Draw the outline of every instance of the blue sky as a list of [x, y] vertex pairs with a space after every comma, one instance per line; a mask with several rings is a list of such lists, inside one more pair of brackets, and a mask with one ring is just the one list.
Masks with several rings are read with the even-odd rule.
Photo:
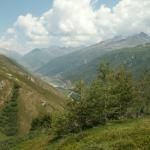
[[25, 14], [30, 13], [36, 16], [39, 16], [44, 12], [51, 8], [52, 4], [52, 0], [0, 0], [0, 32], [4, 31], [6, 29], [13, 24], [16, 20], [18, 16], [23, 15], [27, 15]]
[[[34, 16], [38, 16], [42, 15], [42, 13], [46, 11], [52, 7], [53, 0], [0, 0], [0, 33], [2, 33], [15, 22], [18, 16], [23, 15], [27, 15], [25, 14], [30, 13], [34, 15]], [[102, 4], [104, 4], [111, 8], [120, 0], [97, 0], [97, 2], [95, 8], [99, 8]]]
[[94, 7], [98, 8], [102, 5], [105, 4], [107, 7], [111, 8], [116, 5], [119, 1], [120, 0], [97, 0], [96, 6]]

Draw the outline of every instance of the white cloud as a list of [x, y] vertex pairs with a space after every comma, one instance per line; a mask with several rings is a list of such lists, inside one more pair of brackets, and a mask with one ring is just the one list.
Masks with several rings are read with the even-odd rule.
[[93, 34], [95, 37], [96, 32], [97, 32], [95, 27], [94, 20], [94, 14], [91, 7], [90, 2], [90, 0], [69, 0], [71, 1], [65, 0], [55, 0], [54, 2], [53, 9], [43, 14], [44, 15], [40, 18], [41, 20], [45, 25], [48, 31], [52, 38], [54, 43], [66, 46], [75, 45], [75, 46], [78, 45], [82, 44], [91, 38], [92, 38]]
[[44, 47], [49, 45], [49, 34], [45, 28], [39, 20], [39, 18], [35, 17], [34, 17], [30, 14], [25, 15], [27, 16], [19, 16], [17, 20], [12, 27], [13, 28], [9, 28], [3, 37], [0, 38], [0, 47], [2, 47], [10, 49], [17, 50], [23, 52], [27, 50], [31, 49], [35, 47]]
[[117, 21], [118, 19], [118, 23], [116, 27], [116, 31], [119, 33], [126, 34], [133, 34], [137, 32], [142, 31], [147, 33], [150, 34], [150, 9], [149, 11], [150, 5], [150, 1], [148, 0], [133, 0], [135, 1], [127, 0], [122, 0], [114, 9], [114, 13], [116, 16]]
[[7, 30], [6, 34], [0, 38], [0, 47], [3, 47], [13, 49], [25, 51], [37, 47], [47, 47], [51, 45], [66, 46], [71, 46], [88, 45], [99, 41], [119, 34], [128, 34], [126, 35], [137, 33], [142, 31], [150, 34], [150, 0], [122, 0], [112, 9], [111, 9], [104, 5], [97, 10], [93, 10], [93, 5], [97, 4], [97, 0], [54, 0], [53, 7], [48, 11], [43, 14], [39, 17], [35, 17], [29, 13], [25, 16], [19, 16], [17, 20], [11, 28]]

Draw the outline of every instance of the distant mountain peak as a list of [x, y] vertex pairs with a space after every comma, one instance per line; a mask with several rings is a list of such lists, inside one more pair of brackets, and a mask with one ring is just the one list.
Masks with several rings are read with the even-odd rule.
[[139, 34], [140, 37], [144, 37], [148, 38], [149, 37], [146, 33], [142, 32], [140, 33]]
[[125, 39], [126, 37], [122, 35], [118, 35], [116, 36], [110, 40], [113, 41], [116, 42], [114, 41], [119, 41]]
[[150, 38], [145, 32], [141, 32], [139, 33], [134, 35], [131, 37], [135, 37], [146, 38]]
[[145, 40], [149, 40], [150, 38], [149, 34], [148, 36], [145, 32], [141, 32], [139, 33], [127, 36], [123, 35], [118, 35], [113, 37], [113, 38], [103, 41], [102, 41], [98, 44], [102, 44], [107, 42], [108, 44], [108, 42], [112, 44], [112, 42], [119, 42], [123, 40], [130, 40], [135, 39], [139, 39], [143, 40], [141, 39]]

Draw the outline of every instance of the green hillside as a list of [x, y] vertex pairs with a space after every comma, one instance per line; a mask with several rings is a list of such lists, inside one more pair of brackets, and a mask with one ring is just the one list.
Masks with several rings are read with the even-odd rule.
[[[47, 113], [60, 112], [64, 109], [63, 108], [65, 101], [63, 97], [57, 92], [58, 91], [46, 83], [35, 77], [30, 74], [26, 71], [19, 65], [15, 63], [15, 62], [4, 56], [0, 55], [0, 113], [3, 116], [1, 120], [3, 122], [4, 126], [6, 126], [5, 122], [7, 122], [4, 117], [11, 119], [10, 115], [6, 112], [14, 113], [13, 118], [14, 123], [18, 122], [17, 123], [18, 129], [18, 134], [25, 134], [29, 131], [32, 120], [38, 116]], [[19, 86], [18, 90], [18, 94], [13, 91], [17, 91], [14, 87], [15, 85]], [[14, 121], [15, 117], [15, 113], [17, 116], [16, 117], [16, 122]]]
[[[96, 72], [97, 65], [101, 62], [106, 61], [110, 62], [115, 65], [118, 64], [125, 64], [135, 71], [139, 72], [142, 70], [139, 70], [145, 66], [150, 59], [148, 58], [150, 57], [149, 52], [150, 44], [146, 45], [145, 43], [149, 43], [150, 41], [150, 37], [144, 33], [140, 33], [140, 34], [135, 35], [124, 38], [122, 37], [115, 38], [108, 40], [102, 42], [82, 49], [61, 57], [59, 57], [50, 61], [39, 69], [38, 68], [37, 73], [39, 73], [44, 76], [50, 77], [50, 78], [54, 76], [57, 77], [61, 76], [61, 78], [68, 80], [77, 80], [85, 78], [83, 79], [89, 80], [93, 77]], [[143, 45], [138, 47], [137, 45]], [[142, 46], [145, 45], [147, 46]], [[139, 57], [142, 56], [141, 58]]]
[[[144, 72], [143, 76], [137, 82], [126, 69], [119, 67], [117, 71], [107, 64], [101, 64], [101, 66], [98, 70], [97, 77], [90, 85], [87, 85], [82, 81], [76, 84], [74, 91], [78, 96], [78, 98], [68, 98], [67, 105], [64, 106], [65, 102], [57, 92], [57, 91], [43, 82], [29, 74], [20, 68], [21, 67], [8, 59], [8, 58], [1, 56], [1, 62], [2, 66], [1, 73], [2, 83], [1, 81], [2, 100], [0, 114], [0, 150], [73, 150], [149, 150], [150, 146], [150, 104], [149, 99], [150, 83], [149, 72]], [[41, 103], [41, 99], [47, 98], [46, 103]], [[54, 115], [49, 115], [49, 113]]]
[[84, 79], [87, 81], [89, 81], [94, 78], [97, 71], [97, 68], [100, 63], [109, 63], [113, 68], [117, 68], [121, 66], [123, 66], [128, 70], [132, 72], [135, 76], [138, 76], [146, 69], [150, 70], [150, 65], [149, 67], [150, 59], [150, 44], [144, 44], [146, 45], [142, 45], [131, 48], [125, 48], [117, 50], [112, 51], [105, 54], [93, 60], [86, 64], [79, 66], [78, 69], [73, 70], [69, 70], [64, 76], [66, 79], [75, 80]]
[[78, 134], [70, 135], [61, 139], [56, 140], [52, 140], [50, 135], [42, 134], [37, 137], [32, 138], [34, 139], [29, 139], [23, 142], [22, 142], [10, 150], [31, 150], [29, 149], [36, 150], [73, 150], [71, 149], [78, 150], [149, 150], [150, 148], [150, 118], [146, 118], [144, 119], [130, 120], [122, 122], [110, 123], [103, 127], [99, 126], [100, 127], [95, 128], [82, 132]]

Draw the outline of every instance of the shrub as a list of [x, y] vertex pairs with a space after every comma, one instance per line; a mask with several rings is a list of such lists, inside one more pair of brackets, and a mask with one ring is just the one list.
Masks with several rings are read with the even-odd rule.
[[31, 126], [31, 129], [29, 130], [33, 131], [39, 129], [46, 129], [51, 128], [51, 116], [46, 114], [47, 115], [44, 115], [40, 117], [33, 119]]

